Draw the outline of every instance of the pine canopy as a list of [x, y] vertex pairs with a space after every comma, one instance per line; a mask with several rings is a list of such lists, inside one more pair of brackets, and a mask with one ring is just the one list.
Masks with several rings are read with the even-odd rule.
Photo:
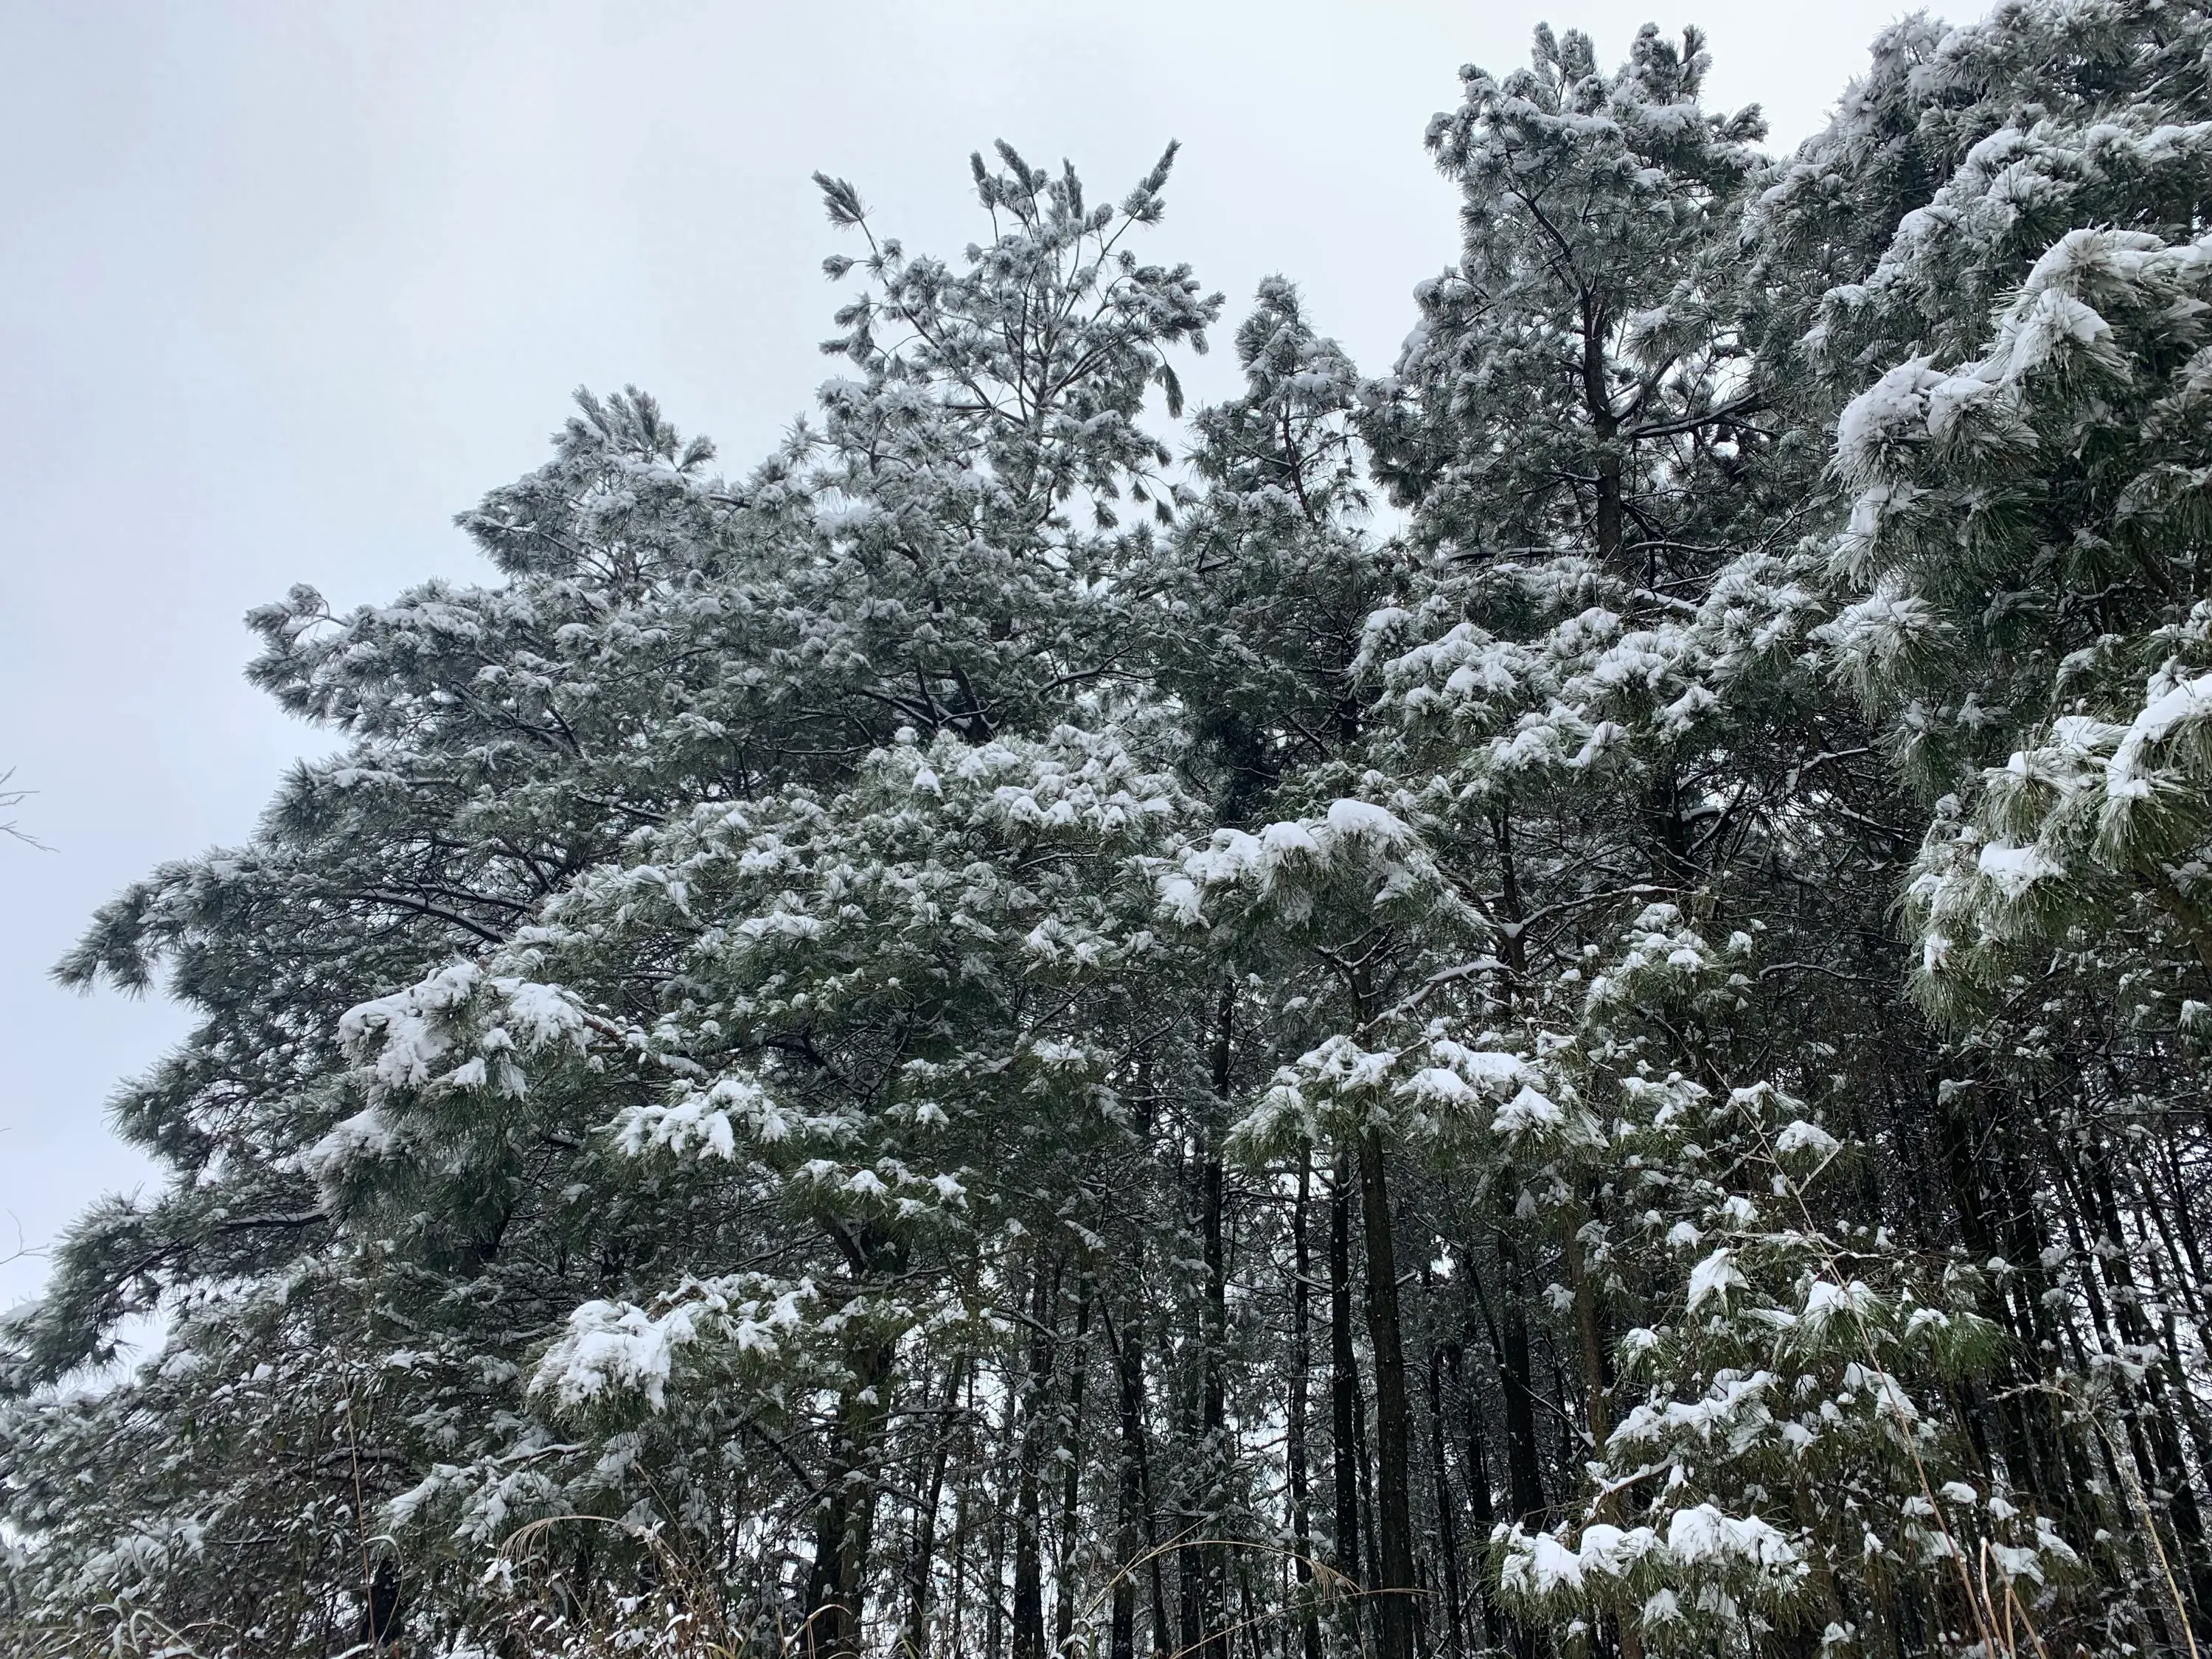
[[[1613, 70], [1583, 34], [1540, 30], [1526, 69], [1470, 69], [1426, 143], [1462, 198], [1462, 258], [1422, 285], [1399, 361], [1364, 376], [1285, 277], [1267, 279], [1228, 333], [1243, 392], [1186, 412], [1177, 366], [1223, 326], [1224, 299], [1164, 260], [1173, 149], [1117, 201], [1003, 144], [973, 162], [978, 240], [953, 259], [908, 252], [850, 183], [820, 176], [842, 295], [815, 413], [742, 477], [639, 391], [580, 395], [546, 464], [460, 516], [492, 573], [340, 615], [306, 586], [254, 613], [254, 682], [336, 745], [283, 779], [252, 841], [162, 866], [99, 912], [58, 976], [183, 1000], [193, 1035], [118, 1097], [117, 1123], [171, 1172], [157, 1195], [95, 1206], [66, 1237], [44, 1297], [0, 1323], [0, 1640], [24, 1654], [960, 1656], [2194, 1655], [2212, 1616], [2212, 18], [2171, 0], [2011, 0], [1973, 27], [1895, 24], [1822, 132], [1778, 159], [1757, 112], [1708, 108], [1705, 40], [1644, 29]], [[165, 1338], [126, 1374], [118, 1333], [150, 1314]]]

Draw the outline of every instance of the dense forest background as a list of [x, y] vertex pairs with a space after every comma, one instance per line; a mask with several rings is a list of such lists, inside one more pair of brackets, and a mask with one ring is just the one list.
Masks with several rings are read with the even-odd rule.
[[[1233, 322], [1243, 395], [1186, 413], [1176, 370], [1225, 314], [1187, 266], [1154, 262], [1173, 152], [1117, 202], [1005, 147], [974, 163], [979, 240], [950, 261], [907, 250], [848, 183], [826, 178], [839, 372], [776, 454], [730, 478], [642, 392], [580, 397], [547, 463], [462, 517], [501, 578], [337, 615], [309, 587], [257, 612], [256, 683], [342, 745], [284, 779], [252, 842], [165, 866], [99, 913], [62, 976], [179, 996], [202, 1023], [118, 1108], [124, 1131], [174, 1171], [158, 1198], [100, 1206], [70, 1235], [47, 1295], [0, 1332], [0, 1634], [15, 1651], [120, 1654], [1245, 1656], [2191, 1654], [2212, 1616], [2212, 15], [2160, 0], [2031, 0], [1960, 30], [1916, 17], [1887, 31], [1827, 129], [1777, 161], [1756, 114], [1703, 106], [1704, 42], [1644, 32], [1617, 69], [1568, 32], [1505, 76], [1471, 68], [1427, 145], [1462, 195], [1463, 258], [1431, 283], [1392, 372], [1365, 377], [1277, 278]], [[158, 1310], [166, 1346], [128, 1376], [88, 1386], [128, 1320]]]

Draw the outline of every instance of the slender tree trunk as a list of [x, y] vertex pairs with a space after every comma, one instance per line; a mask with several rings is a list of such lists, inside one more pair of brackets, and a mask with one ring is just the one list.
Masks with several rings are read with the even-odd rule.
[[[2002, 1206], [1973, 1156], [1982, 1126], [1965, 1121], [1972, 1109], [1968, 1103], [1936, 1103], [1938, 1150], [1951, 1183], [1960, 1235], [1975, 1260], [1985, 1261], [1998, 1252], [1991, 1223]], [[2014, 1350], [2008, 1344], [1999, 1358], [1999, 1400], [1994, 1413], [2007, 1463], [2022, 1490], [2036, 1491], [2035, 1462], [2029, 1448], [2025, 1402], [2028, 1391]], [[1980, 1295], [1982, 1316], [2008, 1325], [2002, 1287], [1991, 1284]], [[1981, 1091], [1968, 1091], [1965, 1099], [1970, 1103]]]
[[[1005, 1480], [995, 1471], [987, 1478], [987, 1501], [990, 1513], [988, 1564], [985, 1586], [988, 1599], [985, 1609], [985, 1659], [998, 1659], [1005, 1651], [1007, 1607], [1006, 1585], [1006, 1550], [1009, 1512], [1008, 1492]], [[1018, 1464], [1018, 1389], [1010, 1387], [1001, 1436], [1000, 1470], [1009, 1456]]]
[[1117, 1357], [1121, 1425], [1125, 1456], [1122, 1491], [1125, 1544], [1121, 1555], [1121, 1588], [1128, 1593], [1126, 1609], [1117, 1602], [1116, 1629], [1126, 1627], [1130, 1654], [1134, 1653], [1134, 1574], [1139, 1563], [1137, 1529], [1140, 1525], [1143, 1560], [1150, 1591], [1152, 1651], [1160, 1659], [1170, 1651], [1163, 1553], [1158, 1529], [1144, 1415], [1143, 1322], [1140, 1316], [1132, 1317], [1121, 1334]]
[[1352, 1321], [1350, 1222], [1352, 1177], [1348, 1157], [1340, 1152], [1334, 1164], [1330, 1208], [1329, 1287], [1334, 1569], [1355, 1589], [1363, 1587], [1358, 1445], [1363, 1410]]
[[1358, 1482], [1363, 1568], [1362, 1596], [1358, 1611], [1370, 1626], [1373, 1625], [1380, 1551], [1376, 1524], [1376, 1509], [1374, 1468], [1368, 1436], [1369, 1405], [1364, 1389], [1355, 1397], [1355, 1415], [1353, 1419], [1354, 1455]]
[[2195, 1328], [2203, 1328], [2203, 1322], [2197, 1317], [2194, 1297], [2187, 1284], [2186, 1267], [2175, 1250], [2171, 1230], [2161, 1213], [2156, 1199], [2145, 1182], [2136, 1189], [2136, 1208], [2148, 1216], [2163, 1244], [2166, 1268], [2161, 1268], [2159, 1251], [2145, 1250], [2142, 1260], [2149, 1279], [2152, 1301], [2163, 1310], [2159, 1324], [2169, 1395], [2176, 1403], [2199, 1470], [2212, 1476], [2212, 1434], [2189, 1382], [2179, 1333], [2174, 1295], [2170, 1293], [2166, 1270], [2171, 1269], [2174, 1291]]
[[1619, 422], [1613, 410], [1605, 337], [1609, 322], [1601, 301], [1585, 300], [1582, 316], [1583, 392], [1595, 446], [1595, 467], [1596, 483], [1593, 526], [1598, 558], [1608, 568], [1627, 576], [1645, 574], [1628, 571], [1625, 567], [1624, 459], [1618, 439]]
[[[2051, 1366], [2058, 1364], [2066, 1336], [2052, 1310], [2049, 1293], [2057, 1287], [2045, 1255], [2050, 1237], [2035, 1194], [2036, 1181], [2027, 1158], [2008, 1137], [1999, 1141], [1998, 1187], [2005, 1194], [2010, 1259], [2019, 1271], [2014, 1286], [2024, 1358], [2019, 1370], [2029, 1385], [2044, 1382]], [[2060, 1508], [2081, 1536], [2092, 1537], [2102, 1524], [2095, 1496], [2094, 1457], [2076, 1423], [2070, 1423], [2047, 1391], [2030, 1385], [2020, 1399], [2042, 1472], [2040, 1497]]]
[[1143, 1462], [1143, 1389], [1140, 1315], [1127, 1321], [1116, 1339], [1109, 1318], [1109, 1338], [1114, 1341], [1121, 1443], [1115, 1577], [1110, 1601], [1109, 1649], [1110, 1659], [1135, 1659], [1135, 1623], [1138, 1570], [1145, 1492]]
[[[1225, 1214], [1226, 1185], [1219, 1118], [1225, 1116], [1231, 1088], [1235, 1000], [1233, 986], [1224, 985], [1218, 1008], [1212, 1062], [1212, 1079], [1217, 1121], [1207, 1126], [1201, 1170], [1201, 1213], [1206, 1280], [1206, 1321], [1201, 1426], [1205, 1498], [1200, 1523], [1210, 1541], [1222, 1537], [1229, 1462], [1226, 1396], [1227, 1342]], [[1230, 1659], [1227, 1626], [1227, 1553], [1224, 1543], [1208, 1541], [1196, 1553], [1201, 1573], [1198, 1618], [1206, 1659]]]
[[975, 1407], [975, 1369], [971, 1364], [965, 1379], [965, 1396], [963, 1419], [963, 1469], [956, 1498], [952, 1569], [953, 1601], [948, 1652], [963, 1653], [966, 1612], [970, 1597], [970, 1578], [968, 1567], [972, 1503], [978, 1469], [977, 1444], [978, 1418]]
[[[1464, 1373], [1461, 1346], [1454, 1344], [1446, 1354], [1452, 1380], [1463, 1404], [1466, 1454], [1466, 1481], [1471, 1516], [1474, 1524], [1478, 1550], [1486, 1544], [1496, 1517], [1478, 1400]], [[1486, 1644], [1495, 1647], [1501, 1635], [1498, 1613], [1489, 1595], [1485, 1575], [1476, 1573], [1474, 1595], [1480, 1610]]]
[[1601, 1452], [1611, 1431], [1609, 1401], [1609, 1379], [1597, 1296], [1584, 1262], [1583, 1243], [1577, 1232], [1570, 1230], [1564, 1242], [1565, 1258], [1576, 1317], [1587, 1423], [1594, 1450]]
[[1522, 1275], [1510, 1238], [1501, 1229], [1498, 1240], [1501, 1261], [1499, 1369], [1504, 1402], [1507, 1436], [1509, 1498], [1516, 1517], [1525, 1522], [1533, 1520], [1545, 1507], [1538, 1449], [1529, 1343], [1524, 1308]]
[[1079, 1519], [1084, 1402], [1089, 1370], [1089, 1340], [1093, 1288], [1090, 1274], [1085, 1274], [1079, 1289], [1074, 1340], [1074, 1364], [1069, 1378], [1068, 1398], [1062, 1441], [1063, 1465], [1054, 1578], [1056, 1596], [1054, 1653], [1065, 1656], [1072, 1636], [1075, 1606], [1075, 1534]]
[[[2159, 1485], [2167, 1492], [2166, 1515], [2188, 1566], [2182, 1576], [2199, 1618], [2212, 1606], [2212, 1551], [2208, 1551], [2204, 1523], [2176, 1425], [2177, 1413], [2160, 1368], [2145, 1368], [2142, 1383], [2154, 1408], [2148, 1415], [2146, 1435], [2159, 1471]], [[2115, 1195], [2109, 1147], [2100, 1145], [2084, 1162], [2088, 1189], [2104, 1248], [2098, 1255], [2124, 1336], [2140, 1354], [2160, 1346], [2146, 1314], [2130, 1257], [2130, 1246]]]
[[1199, 1426], [1202, 1415], [1202, 1376], [1194, 1378], [1185, 1373], [1178, 1402], [1177, 1430], [1185, 1461], [1185, 1476], [1178, 1499], [1176, 1543], [1173, 1556], [1176, 1570], [1178, 1653], [1187, 1659], [1198, 1659], [1206, 1638], [1205, 1601], [1206, 1564], [1198, 1541], [1203, 1535], [1203, 1516], [1199, 1493], [1193, 1489], [1203, 1478], [1203, 1469], [1192, 1465], [1203, 1456], [1204, 1439]]
[[1312, 1170], [1310, 1146], [1302, 1146], [1292, 1220], [1293, 1263], [1291, 1308], [1292, 1322], [1292, 1363], [1286, 1429], [1286, 1447], [1295, 1557], [1293, 1566], [1298, 1596], [1303, 1659], [1321, 1659], [1319, 1624], [1312, 1603], [1313, 1566], [1307, 1428], [1311, 1352], [1310, 1297], [1310, 1258], [1308, 1226]]
[[1394, 1234], [1382, 1137], [1371, 1127], [1359, 1139], [1359, 1173], [1366, 1250], [1366, 1302], [1370, 1342], [1375, 1367], [1377, 1503], [1380, 1536], [1378, 1644], [1379, 1659], [1412, 1659], [1414, 1580], [1411, 1531], [1409, 1420]]
[[1040, 1261], [1031, 1299], [1033, 1322], [1018, 1455], [1018, 1480], [1012, 1615], [1012, 1659], [1043, 1659], [1045, 1638], [1042, 1577], [1042, 1462], [1045, 1436], [1044, 1417], [1048, 1401], [1056, 1343], [1049, 1333], [1055, 1326], [1059, 1265], [1048, 1278]]
[[1442, 1344], [1431, 1345], [1427, 1372], [1431, 1447], [1437, 1525], [1437, 1546], [1445, 1589], [1445, 1611], [1451, 1653], [1456, 1656], [1465, 1652], [1459, 1544], [1455, 1500], [1451, 1490], [1447, 1458], [1443, 1381], [1445, 1361]]
[[955, 1357], [949, 1370], [945, 1395], [946, 1417], [939, 1431], [930, 1461], [930, 1471], [917, 1516], [908, 1571], [908, 1610], [903, 1647], [907, 1659], [923, 1659], [929, 1650], [927, 1638], [930, 1595], [933, 1575], [937, 1522], [953, 1432], [952, 1412], [958, 1407], [967, 1362], [965, 1355]]

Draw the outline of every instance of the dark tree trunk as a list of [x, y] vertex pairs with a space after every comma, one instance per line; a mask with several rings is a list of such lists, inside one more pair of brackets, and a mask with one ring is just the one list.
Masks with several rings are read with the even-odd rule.
[[[1611, 1377], [1598, 1299], [1598, 1289], [1587, 1269], [1579, 1230], [1570, 1230], [1564, 1242], [1565, 1262], [1575, 1307], [1585, 1401], [1586, 1424], [1594, 1453], [1601, 1454], [1611, 1432]], [[1626, 1597], [1615, 1601], [1615, 1632], [1621, 1659], [1644, 1659], [1644, 1647], [1633, 1604]], [[1620, 1520], [1618, 1495], [1606, 1497], [1597, 1511], [1601, 1519], [1616, 1525]]]
[[1310, 1601], [1314, 1579], [1306, 1421], [1311, 1362], [1309, 1220], [1311, 1181], [1311, 1150], [1302, 1146], [1292, 1220], [1293, 1267], [1291, 1291], [1292, 1362], [1286, 1425], [1286, 1444], [1294, 1550], [1294, 1571], [1300, 1597], [1299, 1620], [1303, 1659], [1320, 1659], [1320, 1628]]
[[1367, 1322], [1375, 1369], [1377, 1503], [1380, 1539], [1377, 1631], [1379, 1659], [1412, 1659], [1415, 1582], [1413, 1560], [1410, 1494], [1410, 1430], [1395, 1243], [1382, 1144], [1379, 1133], [1370, 1128], [1359, 1142], [1360, 1184], [1366, 1249]]
[[[1464, 1416], [1466, 1477], [1470, 1515], [1475, 1528], [1478, 1551], [1486, 1544], [1496, 1519], [1479, 1401], [1464, 1373], [1462, 1348], [1456, 1343], [1448, 1349], [1447, 1358], [1454, 1384], [1461, 1397]], [[1483, 1575], [1478, 1571], [1474, 1582], [1474, 1598], [1480, 1608], [1486, 1642], [1494, 1647], [1500, 1639], [1500, 1622]]]
[[1066, 1655], [1072, 1635], [1075, 1607], [1073, 1558], [1080, 1486], [1083, 1414], [1090, 1358], [1089, 1338], [1092, 1304], [1092, 1282], [1086, 1273], [1079, 1289], [1074, 1338], [1075, 1358], [1068, 1384], [1068, 1398], [1062, 1441], [1063, 1462], [1058, 1546], [1055, 1565], [1056, 1596], [1054, 1653]]
[[1582, 316], [1583, 392], [1595, 446], [1595, 491], [1592, 526], [1598, 558], [1607, 567], [1624, 575], [1648, 574], [1627, 570], [1625, 566], [1624, 459], [1618, 435], [1620, 422], [1613, 410], [1605, 337], [1609, 321], [1602, 302], [1590, 298], [1584, 301]]
[[[1119, 1474], [1115, 1571], [1110, 1599], [1109, 1648], [1110, 1659], [1135, 1659], [1135, 1620], [1139, 1561], [1144, 1504], [1143, 1453], [1143, 1390], [1140, 1317], [1127, 1322], [1114, 1345], [1121, 1445]], [[1115, 1334], [1109, 1322], [1109, 1340]]]
[[[1222, 1128], [1218, 1121], [1207, 1126], [1200, 1175], [1202, 1240], [1206, 1274], [1205, 1340], [1201, 1409], [1202, 1468], [1205, 1476], [1203, 1508], [1198, 1521], [1207, 1540], [1195, 1553], [1201, 1574], [1197, 1609], [1198, 1626], [1206, 1659], [1230, 1659], [1227, 1632], [1227, 1549], [1219, 1540], [1230, 1460], [1226, 1414], [1226, 1171], [1221, 1153]], [[1212, 1080], [1217, 1118], [1225, 1115], [1231, 1081], [1234, 1008], [1234, 987], [1224, 986], [1218, 1007], [1212, 1062]]]
[[1048, 1401], [1055, 1344], [1050, 1334], [1056, 1316], [1058, 1266], [1048, 1278], [1040, 1262], [1031, 1298], [1033, 1323], [1018, 1449], [1012, 1617], [1012, 1659], [1044, 1659], [1045, 1632], [1042, 1594], [1042, 1463], [1046, 1431], [1043, 1420]]
[[[1334, 1544], [1334, 1568], [1348, 1589], [1364, 1589], [1361, 1544], [1362, 1519], [1360, 1443], [1364, 1410], [1352, 1322], [1350, 1222], [1352, 1181], [1349, 1158], [1340, 1152], [1334, 1162], [1330, 1205], [1329, 1281]], [[1363, 1602], [1353, 1602], [1351, 1625], [1356, 1629], [1364, 1609]]]
[[[991, 1516], [988, 1566], [983, 1586], [988, 1600], [985, 1609], [985, 1659], [999, 1659], [1005, 1649], [1006, 1611], [1006, 1550], [1007, 1527], [1007, 1510], [1004, 1484], [993, 1480], [995, 1490], [986, 1496]], [[1006, 1439], [1009, 1447], [1012, 1443], [1012, 1408], [1010, 1401], [1008, 1411], [1009, 1424]]]
[[888, 1411], [888, 1385], [893, 1354], [888, 1344], [868, 1344], [854, 1357], [853, 1380], [839, 1400], [823, 1500], [818, 1510], [814, 1553], [806, 1599], [805, 1651], [819, 1659], [856, 1659], [862, 1648], [862, 1596], [878, 1483], [866, 1474]]
[[1444, 1354], [1441, 1344], [1431, 1345], [1427, 1376], [1431, 1449], [1437, 1529], [1437, 1543], [1445, 1592], [1445, 1612], [1451, 1652], [1456, 1656], [1465, 1651], [1457, 1521], [1447, 1460], [1443, 1387]]
[[936, 1528], [953, 1431], [952, 1413], [958, 1405], [967, 1364], [966, 1356], [956, 1357], [949, 1369], [945, 1395], [945, 1414], [930, 1457], [929, 1474], [917, 1513], [908, 1574], [908, 1605], [904, 1645], [907, 1659], [919, 1659], [928, 1651], [928, 1614], [934, 1566]]
[[1529, 1343], [1524, 1306], [1522, 1276], [1510, 1240], [1502, 1231], [1498, 1238], [1501, 1261], [1499, 1369], [1504, 1401], [1508, 1457], [1509, 1499], [1515, 1516], [1524, 1522], [1533, 1520], [1545, 1507], [1537, 1436]]
[[1122, 1451], [1121, 1498], [1121, 1540], [1109, 1637], [1115, 1659], [1133, 1659], [1134, 1650], [1136, 1576], [1141, 1567], [1150, 1585], [1152, 1651], [1164, 1658], [1170, 1648], [1163, 1558], [1156, 1522], [1145, 1420], [1144, 1339], [1141, 1313], [1132, 1316], [1116, 1340], [1117, 1391]]
[[955, 1654], [963, 1651], [966, 1613], [969, 1598], [969, 1549], [971, 1530], [971, 1512], [980, 1462], [977, 1452], [979, 1419], [975, 1405], [975, 1370], [970, 1365], [965, 1381], [963, 1409], [961, 1425], [963, 1468], [956, 1495], [951, 1568], [952, 1601], [948, 1650]]

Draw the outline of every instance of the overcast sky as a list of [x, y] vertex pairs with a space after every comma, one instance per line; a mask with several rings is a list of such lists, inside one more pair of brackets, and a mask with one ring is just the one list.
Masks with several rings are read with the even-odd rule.
[[[101, 4], [94, 0], [0, 0], [0, 765], [35, 793], [12, 814], [54, 851], [0, 846], [0, 1202], [35, 1249], [102, 1191], [141, 1188], [153, 1171], [106, 1127], [108, 1094], [182, 1035], [185, 1012], [165, 1002], [63, 993], [46, 975], [95, 905], [162, 860], [244, 838], [285, 762], [324, 744], [246, 687], [244, 611], [306, 580], [342, 605], [384, 599], [425, 576], [487, 574], [449, 520], [488, 489], [536, 465], [574, 386], [641, 385], [742, 472], [811, 397], [830, 305], [818, 261], [836, 246], [808, 174], [842, 173], [909, 246], [954, 252], [978, 234], [964, 158], [1004, 136], [1038, 163], [1072, 158], [1098, 194], [1121, 195], [1172, 137], [1185, 143], [1152, 257], [1189, 259], [1237, 316], [1260, 276], [1280, 270], [1370, 373], [1386, 368], [1411, 320], [1410, 287], [1454, 256], [1455, 204], [1420, 146], [1428, 115], [1455, 102], [1459, 64], [1516, 65], [1538, 18], [1591, 31], [1609, 64], [1643, 20], [1704, 25], [1716, 56], [1709, 100], [1762, 103], [1782, 149], [1819, 126], [1894, 0], [1534, 4], [1122, 0], [1124, 3], [434, 3]], [[0, 1308], [35, 1290], [45, 1269], [34, 1257], [0, 1267]], [[1184, 378], [1200, 397], [1226, 386], [1227, 352]]]

